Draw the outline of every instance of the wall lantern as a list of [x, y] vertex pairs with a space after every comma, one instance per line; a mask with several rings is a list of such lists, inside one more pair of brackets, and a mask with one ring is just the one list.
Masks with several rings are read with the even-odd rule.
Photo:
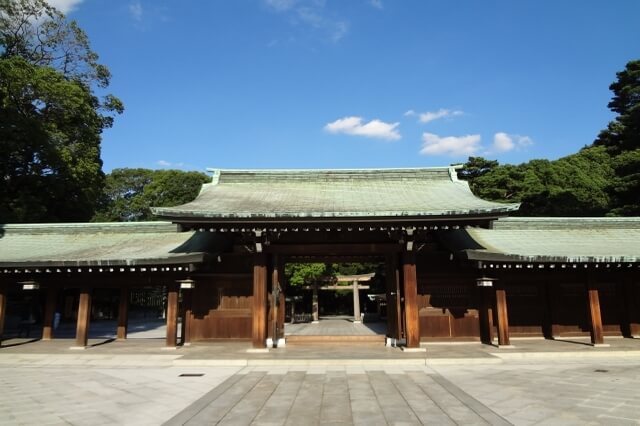
[[491, 287], [493, 286], [493, 282], [497, 280], [495, 278], [481, 277], [476, 280], [477, 287]]
[[21, 284], [23, 290], [38, 290], [40, 287], [38, 283], [34, 281], [23, 281], [25, 282], [20, 282], [17, 284]]
[[195, 281], [191, 279], [186, 279], [188, 280], [178, 280], [178, 281], [180, 284], [180, 289], [191, 289], [195, 288]]

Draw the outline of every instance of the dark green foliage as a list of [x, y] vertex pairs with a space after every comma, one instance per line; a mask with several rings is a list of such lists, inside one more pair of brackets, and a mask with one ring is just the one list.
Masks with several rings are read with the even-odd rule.
[[370, 263], [333, 263], [329, 264], [321, 263], [287, 263], [285, 266], [285, 274], [288, 284], [295, 287], [312, 284], [315, 282], [325, 281], [329, 282], [339, 275], [355, 275], [375, 272], [376, 275], [370, 284], [371, 288], [370, 292], [384, 292], [384, 264]]
[[607, 106], [618, 115], [598, 137], [595, 144], [607, 147], [611, 155], [615, 176], [609, 186], [609, 193], [612, 199], [612, 207], [610, 213], [616, 215], [640, 215], [640, 60], [628, 62], [624, 71], [617, 73], [617, 80], [609, 87], [615, 95]]
[[518, 215], [531, 216], [590, 216], [613, 215], [640, 215], [640, 61], [633, 61], [628, 63], [624, 71], [617, 73], [618, 80], [610, 86], [614, 96], [608, 107], [619, 114], [598, 136], [593, 144], [584, 148], [575, 154], [552, 161], [544, 160], [534, 160], [518, 165], [499, 165], [495, 162], [479, 157], [471, 157], [459, 174], [460, 178], [469, 180], [470, 187], [477, 196], [490, 200], [522, 203]]
[[489, 172], [475, 178], [471, 182], [472, 191], [480, 197], [491, 200], [505, 202], [522, 202], [519, 214], [525, 216], [596, 216], [605, 214], [609, 209], [608, 187], [613, 177], [613, 170], [610, 157], [603, 147], [590, 147], [582, 150], [575, 154], [554, 161], [542, 160], [535, 160], [519, 165], [505, 165], [496, 167]]
[[180, 205], [192, 201], [200, 191], [202, 184], [210, 182], [210, 177], [203, 173], [190, 171], [168, 170], [132, 169], [125, 168], [121, 169], [115, 169], [107, 175], [102, 204], [93, 219], [95, 221], [133, 221], [154, 220], [149, 207], [163, 207]]
[[87, 37], [74, 22], [67, 22], [63, 15], [40, 0], [0, 0], [0, 175], [4, 179], [0, 185], [0, 223], [17, 222], [81, 221], [90, 219], [101, 194], [104, 178], [100, 156], [101, 132], [113, 124], [113, 114], [121, 113], [123, 109], [121, 102], [110, 94], [100, 100], [94, 93], [94, 87], [106, 87], [109, 82], [109, 71], [97, 62], [97, 55], [90, 50]]

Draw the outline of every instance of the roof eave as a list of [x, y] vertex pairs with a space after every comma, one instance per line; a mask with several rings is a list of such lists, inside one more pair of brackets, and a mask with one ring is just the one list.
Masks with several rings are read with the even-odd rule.
[[59, 268], [82, 267], [103, 267], [142, 266], [176, 265], [205, 263], [210, 256], [208, 253], [201, 252], [160, 258], [134, 259], [122, 259], [66, 260], [63, 261], [59, 260], [9, 261], [0, 262], [0, 268]]
[[629, 256], [625, 255], [619, 256], [560, 256], [538, 255], [532, 255], [510, 254], [477, 250], [463, 250], [460, 254], [465, 259], [473, 261], [486, 261], [516, 263], [640, 263], [640, 258], [635, 256]]

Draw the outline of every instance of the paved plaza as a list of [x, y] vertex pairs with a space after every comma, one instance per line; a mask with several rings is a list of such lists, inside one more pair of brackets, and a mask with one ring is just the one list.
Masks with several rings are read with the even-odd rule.
[[269, 425], [502, 424], [576, 424], [630, 425], [640, 423], [640, 339], [609, 339], [609, 348], [593, 348], [580, 339], [567, 341], [515, 340], [512, 350], [477, 344], [428, 344], [424, 353], [409, 353], [379, 345], [311, 345], [272, 350], [265, 354], [247, 353], [248, 342], [204, 343], [172, 350], [162, 349], [163, 339], [134, 339], [124, 342], [94, 339], [85, 351], [69, 351], [72, 341], [63, 338], [47, 342], [10, 339], [0, 351], [0, 424], [50, 425], [85, 425], [118, 424], [142, 425], [179, 424]]

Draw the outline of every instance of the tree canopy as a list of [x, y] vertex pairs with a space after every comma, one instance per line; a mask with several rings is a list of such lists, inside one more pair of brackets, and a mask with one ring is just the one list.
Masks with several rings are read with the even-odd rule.
[[136, 169], [123, 168], [114, 170], [106, 176], [106, 182], [100, 206], [93, 219], [95, 221], [131, 221], [154, 220], [149, 207], [155, 206], [160, 207], [180, 205], [191, 201], [197, 196], [202, 184], [210, 182], [210, 177], [203, 173], [193, 171]]
[[0, 174], [2, 181], [0, 188], [0, 222], [84, 221], [91, 218], [101, 194], [104, 181], [100, 156], [102, 131], [113, 124], [114, 115], [123, 112], [122, 102], [112, 95], [98, 96], [95, 91], [108, 87], [110, 75], [108, 69], [99, 63], [97, 54], [90, 49], [88, 38], [75, 22], [69, 21], [59, 12], [42, 0], [0, 0], [0, 142]]
[[571, 155], [553, 161], [536, 159], [519, 165], [499, 165], [497, 161], [472, 156], [459, 173], [460, 178], [469, 180], [471, 188], [476, 195], [489, 200], [522, 203], [518, 214], [528, 216], [590, 216], [613, 215], [640, 215], [640, 61], [630, 61], [622, 72], [617, 73], [617, 79], [610, 87], [614, 95], [608, 107], [619, 115], [598, 136], [594, 143]]

